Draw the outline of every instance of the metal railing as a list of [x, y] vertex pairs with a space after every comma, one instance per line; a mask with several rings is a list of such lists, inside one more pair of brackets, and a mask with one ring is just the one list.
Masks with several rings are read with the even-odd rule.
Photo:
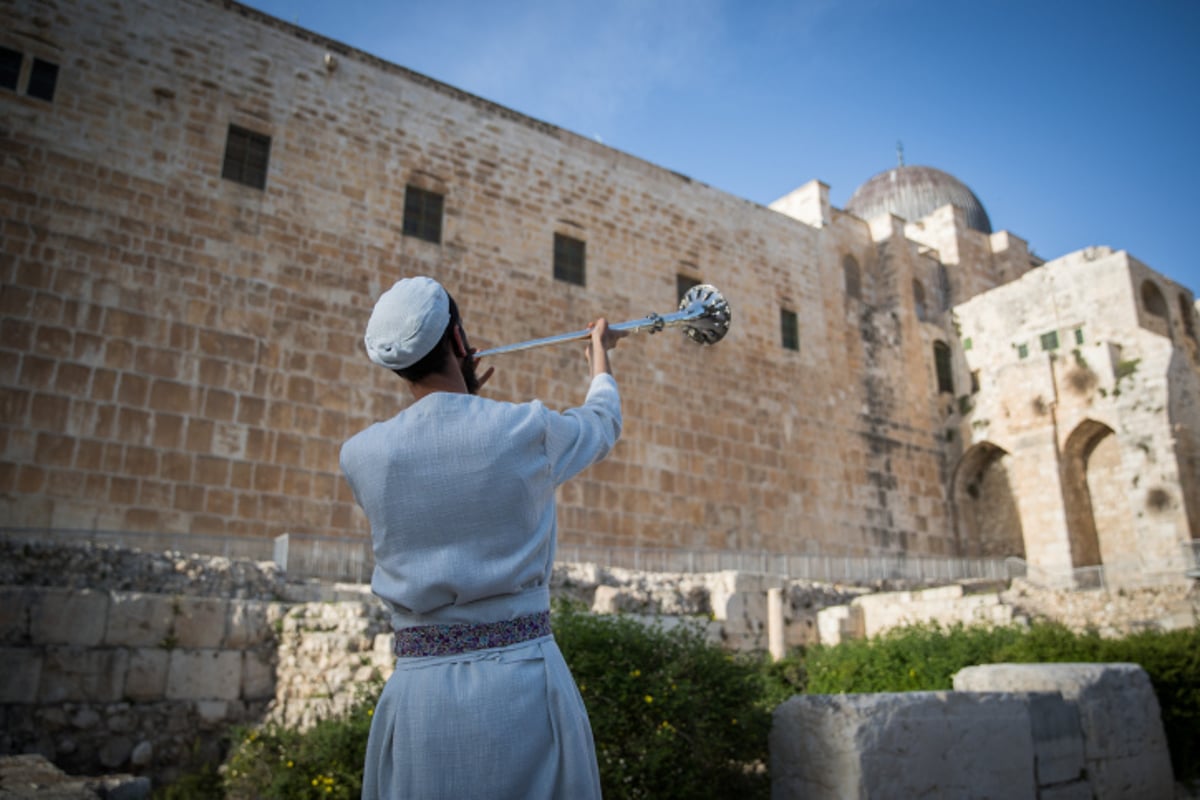
[[794, 579], [828, 582], [872, 582], [882, 580], [902, 580], [923, 583], [944, 582], [967, 579], [1008, 579], [1005, 560], [902, 556], [846, 556], [668, 548], [559, 546], [556, 560], [560, 562], [596, 563], [605, 566], [656, 572], [699, 573], [731, 570], [773, 575]]
[[350, 583], [370, 583], [374, 563], [370, 539], [332, 538], [301, 534], [284, 533], [274, 539], [274, 561], [292, 578], [315, 578]]
[[[739, 571], [821, 582], [868, 583], [887, 580], [906, 581], [920, 584], [947, 583], [961, 580], [1026, 578], [1032, 584], [1049, 588], [1102, 589], [1107, 587], [1105, 566], [1086, 567], [1059, 573], [1033, 567], [1020, 558], [994, 559], [904, 556], [844, 556], [813, 554], [789, 554], [703, 549], [559, 545], [556, 560], [560, 563], [594, 563], [602, 566], [644, 571], [693, 574], [726, 571]], [[0, 537], [22, 541], [69, 543], [86, 542], [151, 551], [173, 551], [201, 555], [274, 562], [292, 578], [369, 583], [374, 564], [370, 540], [287, 533], [273, 539], [179, 533], [62, 529], [0, 528]], [[1191, 576], [1200, 578], [1200, 539], [1183, 543], [1183, 559]]]

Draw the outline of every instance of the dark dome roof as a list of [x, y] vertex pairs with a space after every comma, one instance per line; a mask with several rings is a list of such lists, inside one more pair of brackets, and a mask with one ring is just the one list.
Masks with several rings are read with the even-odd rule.
[[923, 166], [900, 166], [873, 176], [855, 191], [844, 209], [863, 219], [869, 219], [888, 212], [909, 221], [915, 221], [928, 215], [941, 206], [949, 204], [965, 211], [968, 227], [990, 234], [992, 230], [989, 218], [981, 202], [968, 187], [952, 175], [934, 168]]

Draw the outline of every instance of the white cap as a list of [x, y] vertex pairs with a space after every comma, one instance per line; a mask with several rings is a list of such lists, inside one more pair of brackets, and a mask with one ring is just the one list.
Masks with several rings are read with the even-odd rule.
[[405, 278], [396, 283], [379, 298], [368, 321], [364, 341], [368, 355], [372, 361], [390, 369], [403, 369], [413, 365], [433, 350], [443, 336], [450, 321], [449, 296], [439, 282], [427, 277]]

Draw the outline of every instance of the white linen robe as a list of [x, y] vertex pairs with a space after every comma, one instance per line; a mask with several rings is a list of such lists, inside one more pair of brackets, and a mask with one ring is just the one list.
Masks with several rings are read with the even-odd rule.
[[[593, 377], [584, 405], [559, 414], [537, 401], [516, 405], [464, 394], [435, 393], [349, 439], [341, 450], [341, 468], [370, 523], [376, 564], [371, 588], [391, 608], [394, 627], [503, 621], [547, 610], [556, 539], [555, 487], [607, 454], [621, 433], [621, 410], [617, 385], [610, 375]], [[401, 658], [383, 691], [372, 723], [364, 772], [363, 798], [522, 798], [599, 798], [600, 790], [593, 740], [583, 701], [551, 635], [519, 644], [454, 655]]]

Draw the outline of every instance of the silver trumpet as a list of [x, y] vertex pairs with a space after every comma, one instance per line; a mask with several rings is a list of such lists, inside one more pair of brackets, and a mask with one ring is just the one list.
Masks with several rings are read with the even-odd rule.
[[[678, 311], [662, 314], [653, 313], [643, 318], [610, 325], [610, 329], [618, 331], [655, 333], [667, 327], [682, 327], [687, 336], [700, 344], [711, 345], [721, 340], [727, 334], [731, 320], [731, 311], [727, 301], [715, 287], [705, 284], [699, 284], [689, 289], [681, 300]], [[492, 348], [475, 353], [475, 357], [484, 357], [588, 338], [591, 334], [588, 329]]]

